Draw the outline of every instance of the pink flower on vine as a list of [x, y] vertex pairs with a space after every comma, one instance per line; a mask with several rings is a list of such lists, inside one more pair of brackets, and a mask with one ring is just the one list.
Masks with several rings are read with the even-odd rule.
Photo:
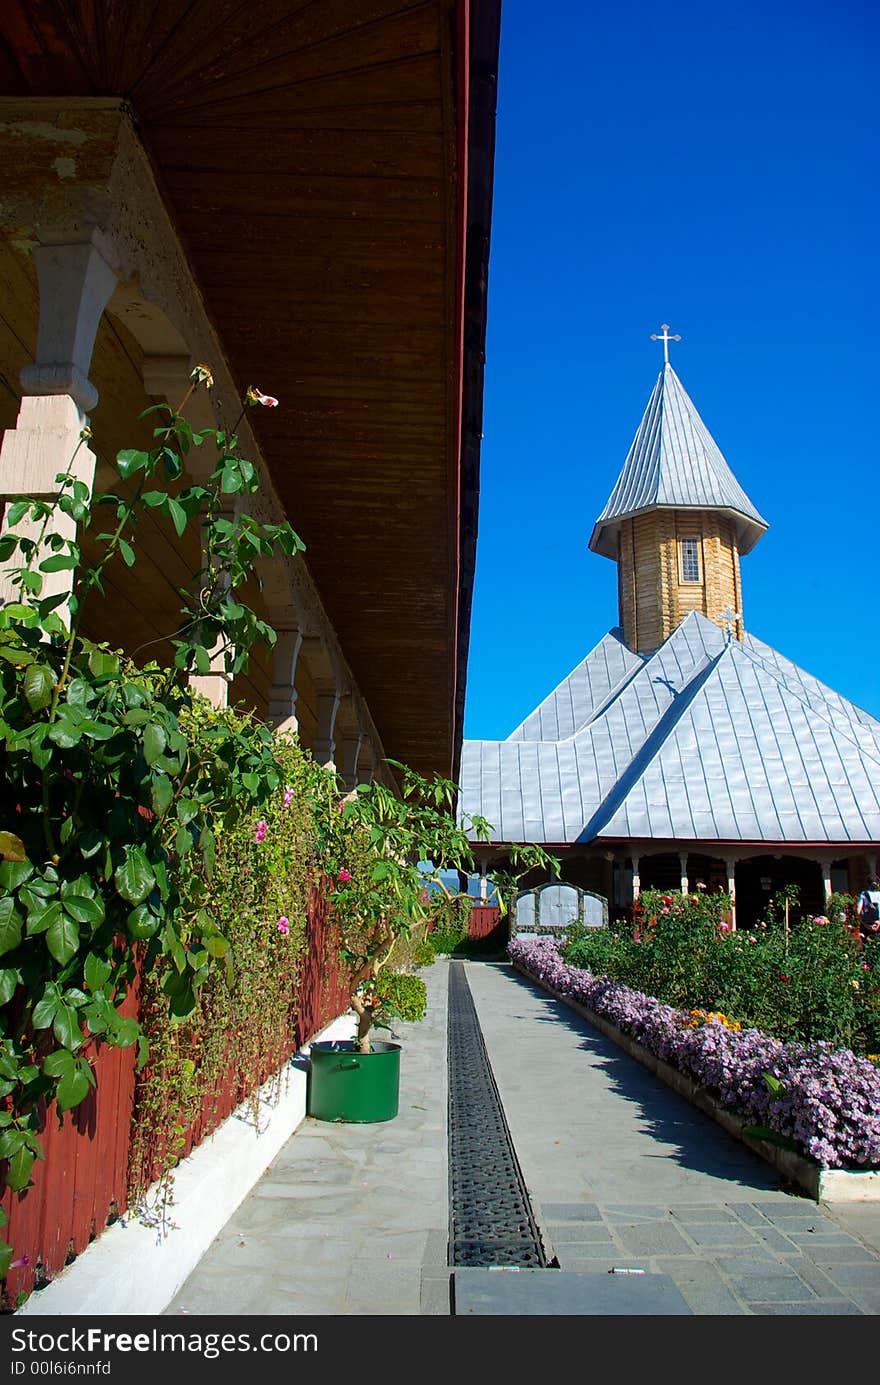
[[277, 398], [263, 394], [258, 388], [252, 386], [248, 388], [246, 395], [246, 401], [248, 405], [261, 405], [267, 407], [277, 407], [279, 402]]
[[339, 881], [346, 883], [351, 880], [351, 873], [347, 869], [343, 867], [338, 874]]
[[276, 926], [277, 930], [284, 936], [288, 935], [290, 931], [289, 919], [285, 916], [281, 916], [277, 921]]
[[286, 808], [290, 806], [294, 796], [294, 789], [289, 785], [285, 787], [283, 798], [283, 806]]
[[30, 1263], [30, 1257], [26, 1254], [12, 1261], [9, 1268], [27, 1267]]
[[268, 824], [265, 820], [261, 820], [256, 824], [255, 837], [255, 842], [260, 845], [265, 839], [268, 829]]
[[421, 903], [424, 904], [428, 903], [430, 897], [428, 889], [424, 888], [421, 895]]

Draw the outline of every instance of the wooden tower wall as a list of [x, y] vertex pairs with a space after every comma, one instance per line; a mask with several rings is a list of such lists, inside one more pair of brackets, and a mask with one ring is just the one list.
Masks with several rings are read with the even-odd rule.
[[[628, 646], [638, 653], [648, 653], [659, 647], [691, 610], [696, 610], [726, 629], [723, 613], [728, 607], [742, 616], [742, 599], [739, 558], [735, 525], [726, 515], [712, 511], [660, 509], [626, 519], [619, 528], [618, 567], [619, 618]], [[699, 540], [700, 580], [696, 583], [682, 581], [679, 541], [691, 537]], [[742, 620], [735, 623], [736, 638], [742, 638]]]

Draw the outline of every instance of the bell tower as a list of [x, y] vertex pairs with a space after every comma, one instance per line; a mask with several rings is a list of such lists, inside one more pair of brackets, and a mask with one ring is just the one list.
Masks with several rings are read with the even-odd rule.
[[637, 654], [651, 653], [693, 609], [742, 638], [743, 629], [740, 557], [751, 550], [768, 526], [740, 486], [669, 361], [669, 331], [665, 323], [662, 330], [664, 364], [621, 472], [607, 504], [594, 527], [589, 547], [618, 563], [619, 620], [627, 645]]

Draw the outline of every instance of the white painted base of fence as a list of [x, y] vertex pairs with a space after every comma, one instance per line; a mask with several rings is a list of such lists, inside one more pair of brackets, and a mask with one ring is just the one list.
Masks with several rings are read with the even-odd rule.
[[[170, 1214], [175, 1227], [164, 1235], [130, 1215], [110, 1226], [47, 1286], [31, 1295], [16, 1315], [87, 1316], [154, 1315], [162, 1313], [210, 1245], [306, 1115], [306, 1070], [288, 1063], [284, 1070], [279, 1093], [274, 1078], [261, 1089], [258, 1129], [249, 1102], [238, 1108], [174, 1170], [174, 1201]], [[350, 1013], [333, 1021], [314, 1039], [329, 1040], [352, 1038], [356, 1020]]]

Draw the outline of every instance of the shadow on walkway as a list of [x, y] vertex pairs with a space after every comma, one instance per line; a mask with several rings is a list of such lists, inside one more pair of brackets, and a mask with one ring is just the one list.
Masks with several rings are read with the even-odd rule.
[[[605, 1074], [614, 1095], [640, 1110], [640, 1125], [646, 1136], [664, 1146], [649, 1158], [676, 1160], [682, 1167], [725, 1180], [747, 1190], [793, 1192], [801, 1195], [801, 1190], [785, 1183], [774, 1169], [626, 1053], [584, 1019], [507, 963], [486, 963], [505, 972], [511, 983], [540, 1003], [542, 1014], [515, 1015], [511, 1010], [509, 1019], [521, 1019], [526, 1027], [537, 1023], [563, 1027], [580, 1037], [579, 1047], [592, 1061], [592, 1066]], [[565, 1114], [560, 1112], [560, 1128], [564, 1128]]]

